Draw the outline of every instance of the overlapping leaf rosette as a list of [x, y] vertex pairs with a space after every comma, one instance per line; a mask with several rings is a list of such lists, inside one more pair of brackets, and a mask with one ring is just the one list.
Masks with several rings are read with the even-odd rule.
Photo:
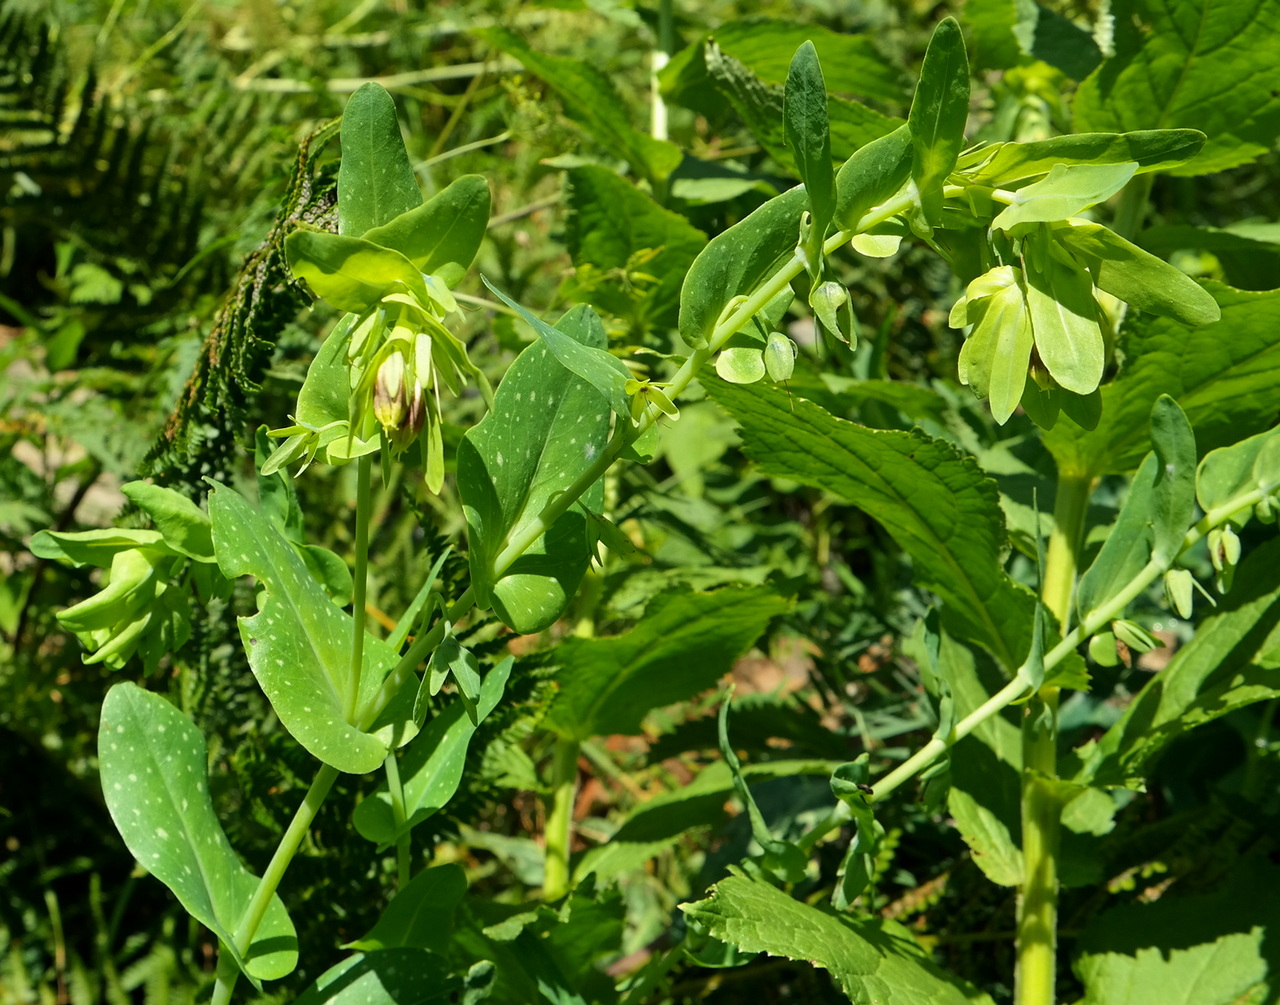
[[[345, 313], [317, 354], [298, 397], [292, 425], [272, 431], [271, 436], [284, 439], [263, 468], [265, 475], [300, 461], [304, 468], [317, 458], [338, 465], [381, 449], [396, 455], [418, 447], [428, 489], [439, 493], [444, 479], [441, 390], [457, 395], [471, 378], [491, 406], [493, 394], [485, 377], [468, 358], [466, 347], [446, 326], [459, 307], [449, 289], [463, 277], [484, 235], [490, 208], [489, 185], [480, 175], [462, 177], [424, 203], [415, 188], [405, 191], [405, 203], [413, 206], [389, 218], [386, 206], [361, 207], [358, 197], [340, 199], [340, 234], [303, 227], [288, 236], [286, 250], [294, 275], [324, 302]], [[363, 221], [386, 219], [374, 227], [362, 227]], [[357, 211], [342, 214], [343, 207], [355, 207]]]
[[[970, 328], [959, 358], [959, 379], [988, 400], [995, 420], [1003, 425], [1020, 405], [1039, 426], [1050, 429], [1062, 411], [1086, 429], [1096, 426], [1102, 409], [1099, 389], [1110, 354], [1110, 340], [1121, 303], [1192, 325], [1212, 323], [1220, 314], [1212, 296], [1182, 272], [1081, 214], [1119, 192], [1145, 165], [1135, 160], [1098, 164], [1056, 164], [1038, 153], [1052, 154], [1053, 142], [1006, 144], [965, 154], [955, 180], [964, 180], [964, 199], [977, 216], [983, 206], [1003, 208], [994, 217], [978, 252], [988, 269], [972, 281], [949, 315], [952, 327]], [[1094, 136], [1098, 144], [1123, 139], [1134, 153], [1176, 142], [1181, 131], [1166, 130], [1120, 137]], [[1062, 137], [1078, 147], [1090, 136]], [[1168, 159], [1152, 154], [1153, 166], [1167, 166]]]

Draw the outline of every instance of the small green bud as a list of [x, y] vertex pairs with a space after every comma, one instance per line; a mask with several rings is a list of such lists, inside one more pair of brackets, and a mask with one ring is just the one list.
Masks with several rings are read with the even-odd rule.
[[841, 283], [828, 281], [814, 286], [810, 293], [809, 304], [823, 327], [834, 336], [849, 344], [851, 348], [856, 347], [857, 333], [849, 292]]
[[1118, 639], [1123, 642], [1133, 651], [1139, 653], [1145, 653], [1161, 646], [1161, 642], [1146, 629], [1130, 621], [1119, 619], [1112, 623], [1113, 632]]
[[1115, 667], [1119, 662], [1116, 646], [1116, 636], [1110, 632], [1103, 632], [1092, 637], [1089, 643], [1088, 650], [1090, 658], [1099, 666], [1108, 667]]
[[717, 374], [723, 379], [734, 384], [749, 384], [757, 382], [764, 377], [766, 371], [762, 351], [748, 347], [731, 347], [721, 351], [715, 363]]
[[1255, 515], [1260, 522], [1264, 524], [1271, 524], [1275, 522], [1277, 517], [1275, 507], [1275, 500], [1269, 496], [1264, 496], [1257, 504], [1255, 508]]
[[793, 373], [798, 350], [794, 342], [777, 331], [770, 334], [763, 356], [766, 372], [772, 381], [781, 382], [789, 380]]
[[1183, 619], [1190, 619], [1193, 609], [1194, 577], [1190, 571], [1185, 569], [1170, 569], [1165, 573], [1164, 582], [1166, 600], [1171, 608]]

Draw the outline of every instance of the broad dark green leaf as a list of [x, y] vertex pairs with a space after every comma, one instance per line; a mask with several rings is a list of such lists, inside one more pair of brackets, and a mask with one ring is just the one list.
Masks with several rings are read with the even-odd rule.
[[[621, 317], [634, 313], [640, 323], [664, 327], [675, 323], [680, 287], [688, 268], [708, 241], [705, 234], [691, 226], [684, 216], [667, 210], [614, 171], [596, 166], [583, 166], [568, 172], [565, 244], [579, 271], [579, 298]], [[652, 286], [614, 277], [630, 269], [658, 280]]]
[[787, 143], [795, 158], [802, 182], [808, 194], [815, 238], [819, 247], [834, 213], [834, 177], [827, 105], [827, 92], [816, 49], [811, 41], [805, 41], [795, 52], [786, 81], [784, 99], [784, 121]]
[[[597, 513], [603, 506], [603, 487], [598, 482], [519, 559], [499, 575], [494, 563], [512, 536], [537, 518], [545, 506], [591, 465], [605, 445], [609, 424], [609, 409], [594, 386], [565, 368], [551, 351], [545, 336], [525, 349], [508, 370], [495, 396], [495, 410], [467, 432], [458, 450], [458, 482], [468, 526], [472, 583], [482, 604], [489, 605], [511, 628], [523, 633], [540, 631], [554, 622], [572, 598], [591, 558], [587, 519], [579, 505]], [[580, 304], [559, 321], [555, 335], [580, 348], [602, 350], [607, 340], [600, 320], [589, 307]]]
[[916, 585], [936, 592], [943, 600], [942, 616], [953, 635], [986, 646], [1007, 669], [1017, 668], [1030, 649], [1034, 596], [1005, 575], [1001, 563], [1007, 537], [995, 483], [969, 458], [944, 441], [913, 432], [873, 430], [836, 417], [810, 402], [764, 384], [745, 388], [707, 380], [708, 395], [725, 407], [741, 424], [744, 450], [766, 473], [819, 487], [845, 498], [885, 526], [914, 562]]
[[501, 27], [472, 29], [475, 35], [518, 60], [533, 73], [542, 78], [560, 97], [569, 113], [610, 153], [628, 162], [632, 168], [652, 182], [661, 182], [680, 164], [682, 154], [675, 144], [654, 138], [632, 126], [628, 109], [612, 80], [595, 64], [584, 60], [552, 56], [534, 50], [515, 34]]
[[843, 229], [855, 229], [866, 212], [898, 192], [910, 179], [914, 145], [910, 128], [904, 124], [893, 131], [859, 149], [841, 166], [836, 178], [836, 223]]
[[380, 226], [372, 228], [361, 236], [364, 240], [404, 255], [420, 272], [439, 275], [448, 286], [453, 287], [462, 279], [474, 258], [486, 231], [491, 203], [488, 181], [480, 175], [466, 175], [458, 179], [421, 205]]
[[1133, 245], [1104, 226], [1074, 219], [1067, 224], [1054, 228], [1054, 236], [1089, 268], [1095, 286], [1137, 308], [1193, 326], [1211, 324], [1220, 319], [1220, 309], [1210, 293], [1180, 270]]
[[600, 735], [639, 733], [643, 717], [652, 709], [689, 698], [710, 687], [761, 634], [770, 620], [789, 609], [787, 601], [764, 588], [729, 588], [708, 593], [667, 593], [650, 602], [644, 618], [627, 633], [610, 638], [565, 640], [557, 650], [559, 692], [549, 714], [548, 726], [563, 736], [580, 740]]
[[[141, 865], [173, 891], [190, 915], [217, 935], [225, 951], [234, 953], [232, 936], [257, 887], [259, 879], [246, 868], [229, 843], [214, 810], [208, 787], [208, 756], [205, 738], [189, 719], [163, 698], [127, 682], [113, 686], [102, 707], [98, 746], [102, 786], [108, 809], [127, 847]], [[237, 954], [236, 962], [260, 990], [260, 980], [276, 980], [292, 972], [298, 960], [295, 928], [278, 896], [273, 896], [261, 926], [243, 960]]]
[[913, 146], [912, 178], [917, 184], [926, 221], [935, 226], [941, 223], [942, 186], [954, 167], [964, 143], [964, 129], [969, 111], [969, 68], [960, 27], [954, 18], [947, 17], [936, 27], [927, 49], [908, 119]]
[[[822, 26], [766, 17], [749, 17], [719, 24], [714, 31], [715, 44], [767, 85], [783, 85], [797, 46], [811, 40], [824, 67], [828, 90], [836, 94], [848, 94], [896, 104], [904, 100], [907, 83], [898, 67], [879, 52], [869, 36], [838, 33]], [[703, 54], [710, 36], [702, 36], [674, 55], [659, 76], [664, 94], [669, 100], [712, 115], [717, 112]]]
[[295, 1005], [422, 1005], [433, 1002], [457, 1002], [464, 986], [463, 979], [452, 975], [444, 957], [425, 950], [412, 948], [395, 948], [356, 954], [329, 969], [295, 1001]]
[[1033, 141], [1000, 143], [971, 152], [961, 157], [959, 166], [977, 184], [1008, 188], [1012, 183], [1046, 175], [1054, 166], [1080, 164], [1109, 165], [1133, 162], [1138, 165], [1136, 174], [1168, 170], [1186, 162], [1201, 149], [1205, 141], [1204, 134], [1197, 129], [1155, 129], [1120, 133], [1077, 133]]
[[1018, 0], [1015, 6], [1018, 16], [1011, 29], [1021, 52], [1025, 55], [1060, 69], [1074, 80], [1082, 80], [1100, 63], [1102, 55], [1091, 33], [1067, 17], [1041, 3], [1030, 0]]
[[1079, 1005], [1228, 1005], [1274, 1001], [1276, 973], [1280, 972], [1280, 954], [1273, 935], [1280, 922], [1280, 870], [1262, 855], [1254, 855], [1234, 864], [1225, 882], [1207, 888], [1212, 892], [1189, 895], [1166, 894], [1154, 902], [1125, 904], [1097, 915], [1081, 933], [1074, 968], [1087, 992]]
[[1192, 729], [1246, 705], [1280, 696], [1280, 540], [1272, 539], [1245, 556], [1237, 571], [1236, 586], [1198, 627], [1192, 641], [1179, 649], [1164, 670], [1151, 678], [1120, 719], [1096, 744], [1082, 751], [1083, 766], [1076, 781], [1103, 786], [1133, 786], [1139, 784], [1165, 746]]
[[969, 1002], [990, 1005], [991, 999], [938, 967], [904, 927], [890, 921], [839, 916], [796, 900], [765, 882], [734, 876], [717, 883], [706, 900], [679, 905], [686, 916], [716, 938], [742, 950], [807, 961], [829, 971], [851, 1001], [891, 1005], [962, 1005]]
[[287, 237], [285, 245], [291, 268], [297, 278], [305, 282], [316, 296], [338, 310], [362, 314], [374, 307], [389, 293], [407, 291], [417, 296], [422, 303], [431, 303], [420, 271], [401, 252], [377, 245], [370, 240], [298, 228]]
[[747, 217], [712, 240], [692, 264], [682, 288], [679, 327], [680, 336], [692, 346], [699, 347], [708, 344], [725, 308], [736, 295], [747, 296], [794, 257], [801, 217], [807, 206], [807, 197], [803, 187], [797, 187], [765, 203]]
[[406, 947], [446, 954], [450, 945], [454, 911], [467, 890], [467, 881], [462, 868], [454, 862], [422, 870], [398, 892], [369, 933], [346, 947], [366, 951]]
[[[361, 731], [344, 717], [344, 704], [351, 688], [351, 663], [355, 623], [350, 615], [338, 609], [308, 571], [303, 559], [272, 522], [229, 487], [218, 485], [208, 495], [215, 551], [221, 568], [229, 578], [252, 574], [266, 591], [259, 613], [239, 620], [240, 633], [251, 668], [285, 728], [316, 758], [344, 772], [363, 774], [378, 768], [398, 734], [390, 725], [373, 734]], [[364, 641], [357, 712], [370, 708], [386, 675], [397, 661], [397, 654], [381, 640], [369, 635]]]
[[1159, 394], [1166, 393], [1176, 400], [1191, 422], [1201, 453], [1228, 444], [1270, 427], [1280, 407], [1280, 291], [1263, 293], [1242, 292], [1211, 282], [1205, 286], [1221, 307], [1222, 319], [1213, 326], [1192, 328], [1169, 319], [1141, 316], [1130, 318], [1122, 332], [1118, 351], [1126, 363], [1117, 378], [1102, 387], [1102, 419], [1092, 433], [1061, 423], [1044, 438], [1063, 473], [1092, 477], [1133, 470], [1149, 448], [1147, 418]]
[[401, 136], [393, 99], [381, 85], [371, 82], [361, 86], [351, 97], [344, 111], [341, 129], [341, 160], [338, 177], [339, 232], [344, 236], [359, 237], [372, 228], [385, 224], [422, 203], [422, 197]]
[[994, 228], [1007, 230], [1022, 224], [1040, 222], [1051, 223], [1066, 220], [1109, 198], [1121, 189], [1133, 176], [1136, 170], [1135, 163], [1055, 165], [1044, 178], [1015, 191], [1014, 200], [991, 222]]
[[1218, 172], [1250, 161], [1272, 148], [1280, 128], [1280, 53], [1280, 1], [1271, 0], [1130, 0], [1116, 18], [1115, 57], [1104, 62], [1078, 89], [1074, 104], [1074, 124], [1077, 131], [1118, 131], [1189, 126], [1203, 131], [1209, 138], [1198, 155], [1170, 172], [1181, 176]]

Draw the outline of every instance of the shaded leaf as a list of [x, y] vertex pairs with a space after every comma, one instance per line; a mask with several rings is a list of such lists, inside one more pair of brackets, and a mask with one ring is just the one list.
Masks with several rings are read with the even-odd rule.
[[389, 293], [407, 290], [425, 304], [431, 301], [419, 270], [402, 253], [378, 245], [369, 240], [298, 228], [287, 237], [285, 245], [291, 268], [298, 279], [305, 281], [315, 295], [338, 310], [362, 314], [373, 308]]
[[420, 1003], [457, 1001], [464, 984], [462, 979], [451, 975], [444, 958], [426, 950], [407, 948], [395, 948], [354, 955], [326, 971], [295, 1001], [295, 1005], [416, 1005]]
[[103, 791], [109, 811], [127, 847], [141, 865], [173, 891], [190, 915], [210, 929], [260, 990], [260, 981], [277, 979], [292, 972], [298, 961], [295, 929], [279, 897], [273, 896], [260, 927], [243, 960], [233, 949], [233, 934], [258, 886], [258, 878], [246, 868], [229, 843], [214, 810], [208, 787], [208, 754], [204, 737], [189, 719], [161, 697], [127, 682], [114, 685], [103, 702], [98, 747]]
[[566, 738], [582, 740], [598, 735], [639, 733], [643, 717], [651, 710], [693, 696], [710, 687], [762, 633], [770, 620], [789, 609], [786, 601], [765, 588], [729, 588], [708, 593], [686, 592], [666, 593], [650, 602], [644, 618], [627, 633], [610, 638], [565, 640], [557, 650], [559, 692], [549, 714], [548, 726]]
[[689, 920], [705, 928], [712, 936], [742, 950], [807, 961], [829, 972], [852, 1001], [890, 1005], [958, 1005], [969, 1002], [990, 1003], [990, 998], [941, 970], [903, 927], [891, 921], [838, 916], [795, 900], [767, 883], [732, 876], [715, 885], [707, 900], [679, 905]]
[[959, 166], [977, 184], [1006, 187], [1013, 183], [1046, 174], [1056, 166], [1077, 164], [1110, 165], [1133, 162], [1138, 165], [1136, 174], [1167, 170], [1186, 162], [1203, 147], [1205, 135], [1197, 129], [1152, 129], [1121, 133], [1078, 133], [1025, 142], [1007, 142], [981, 148], [961, 157]]
[[454, 911], [467, 890], [466, 876], [461, 867], [454, 862], [421, 870], [408, 884], [398, 891], [370, 933], [346, 947], [366, 951], [404, 947], [430, 950], [444, 955], [449, 950]]
[[457, 179], [426, 202], [382, 225], [372, 228], [362, 235], [364, 240], [403, 254], [419, 272], [439, 275], [450, 288], [461, 280], [473, 260], [486, 231], [491, 203], [488, 181], [480, 175], [467, 175]]
[[969, 113], [969, 67], [960, 28], [954, 18], [948, 17], [939, 23], [932, 36], [921, 68], [919, 81], [908, 118], [913, 147], [912, 177], [919, 189], [922, 208], [927, 221], [935, 226], [941, 223], [942, 185], [954, 167], [964, 142], [964, 127]]

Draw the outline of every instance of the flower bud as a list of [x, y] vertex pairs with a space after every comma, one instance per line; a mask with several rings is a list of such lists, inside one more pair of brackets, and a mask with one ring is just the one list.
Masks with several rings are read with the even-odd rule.
[[848, 290], [840, 282], [828, 281], [817, 285], [810, 292], [809, 303], [823, 328], [852, 347], [856, 345], [857, 334]]
[[406, 365], [403, 353], [396, 351], [388, 355], [379, 367], [376, 378], [374, 392], [374, 414], [386, 434], [390, 436], [399, 429], [406, 415]]
[[1194, 578], [1189, 570], [1183, 569], [1171, 569], [1166, 572], [1164, 579], [1164, 584], [1166, 599], [1172, 609], [1183, 619], [1190, 619], [1193, 609], [1193, 598]]
[[1113, 632], [1118, 639], [1123, 642], [1133, 651], [1139, 653], [1145, 653], [1161, 646], [1161, 642], [1146, 629], [1130, 621], [1119, 619], [1112, 623]]
[[1260, 522], [1264, 524], [1271, 524], [1275, 522], [1277, 517], [1275, 506], [1275, 500], [1269, 496], [1265, 496], [1256, 504], [1255, 511], [1255, 515]]
[[797, 350], [795, 343], [778, 331], [770, 334], [763, 356], [766, 371], [772, 381], [781, 382], [789, 380], [793, 374]]
[[1110, 632], [1103, 632], [1092, 637], [1089, 643], [1088, 650], [1090, 658], [1098, 665], [1104, 667], [1113, 667], [1119, 664], [1119, 658], [1117, 652], [1115, 635]]

